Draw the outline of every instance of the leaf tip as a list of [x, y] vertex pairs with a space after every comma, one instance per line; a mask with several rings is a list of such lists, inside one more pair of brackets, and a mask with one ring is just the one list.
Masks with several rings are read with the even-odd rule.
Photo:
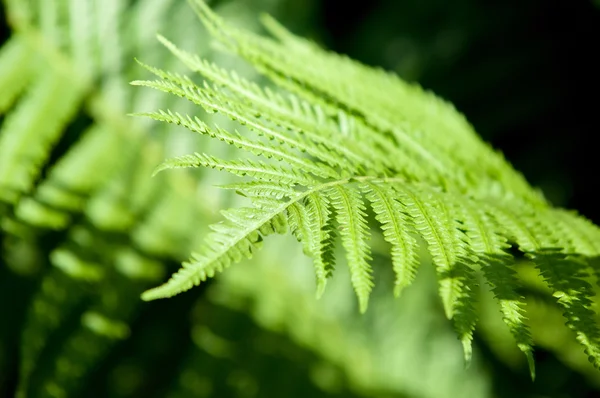
[[359, 296], [359, 310], [361, 314], [367, 313], [366, 312], [368, 308], [368, 304], [369, 298], [368, 300], [368, 295], [363, 295]]
[[535, 381], [536, 376], [535, 363], [532, 352], [529, 348], [529, 350], [525, 351], [524, 352], [528, 364], [530, 375], [532, 382]]
[[141, 300], [146, 301], [146, 302], [155, 300], [158, 298], [156, 294], [155, 289], [151, 289], [144, 291], [141, 295]]
[[326, 279], [322, 279], [324, 280], [320, 280], [317, 282], [316, 297], [317, 300], [321, 299], [321, 298], [324, 293], [326, 285]]
[[399, 284], [394, 286], [393, 293], [395, 298], [400, 298], [400, 297], [404, 291], [404, 290], [406, 286], [402, 284]]
[[166, 163], [162, 163], [156, 167], [153, 171], [151, 175], [151, 177], [154, 177], [161, 172], [169, 168], [170, 168]]
[[472, 360], [472, 346], [471, 337], [470, 335], [462, 338], [461, 341], [463, 347], [464, 361], [464, 368], [467, 369], [470, 367]]
[[444, 311], [445, 315], [448, 320], [452, 320], [454, 316], [454, 310], [452, 304], [446, 301], [443, 302]]

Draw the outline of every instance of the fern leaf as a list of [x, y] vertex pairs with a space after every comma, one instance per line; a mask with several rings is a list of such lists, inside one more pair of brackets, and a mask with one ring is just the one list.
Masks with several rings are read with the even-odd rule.
[[332, 188], [328, 192], [332, 205], [336, 211], [342, 245], [345, 249], [353, 287], [358, 297], [360, 313], [364, 313], [368, 305], [368, 300], [373, 284], [371, 267], [369, 261], [371, 260], [369, 242], [369, 233], [366, 221], [365, 206], [363, 202], [359, 191], [355, 188], [338, 185]]
[[[288, 222], [291, 232], [302, 245], [304, 254], [311, 257], [312, 249], [310, 242], [310, 233], [308, 225], [308, 217], [306, 207], [298, 203], [292, 203], [287, 210]], [[317, 274], [317, 281], [321, 283], [318, 273]]]
[[[340, 123], [332, 123], [331, 118], [324, 117], [318, 108], [312, 110], [312, 106], [290, 94], [290, 103], [273, 94], [264, 94], [247, 82], [234, 75], [229, 84], [223, 83], [227, 77], [220, 69], [207, 67], [205, 63], [178, 49], [165, 39], [161, 39], [172, 52], [183, 60], [190, 68], [216, 80], [220, 84], [226, 84], [228, 88], [240, 94], [246, 100], [245, 104], [223, 95], [221, 91], [211, 90], [209, 95], [213, 102], [227, 103], [229, 107], [235, 106], [236, 113], [231, 116], [234, 120], [242, 120], [243, 125], [248, 123], [241, 115], [260, 114], [262, 118], [289, 129], [296, 130], [327, 149], [317, 152], [313, 149], [302, 148], [302, 150], [327, 161], [330, 165], [347, 169], [351, 171], [370, 171], [387, 168], [400, 169], [422, 179], [430, 178], [414, 166], [416, 161], [424, 164], [437, 163], [436, 159], [432, 158], [414, 140], [406, 144], [401, 156], [385, 156], [386, 152], [397, 152], [395, 142], [387, 140], [364, 127], [353, 129], [354, 134], [350, 134], [347, 127], [355, 119], [338, 110], [334, 116]], [[161, 78], [180, 86], [180, 90], [160, 82], [135, 82], [131, 84], [142, 85], [166, 91], [170, 90], [180, 96], [190, 96], [189, 100], [202, 105], [200, 98], [193, 98], [193, 94], [185, 93], [191, 88], [189, 79], [182, 79], [175, 75], [147, 67]], [[356, 144], [362, 140], [371, 140], [377, 145], [368, 149]], [[341, 134], [350, 135], [342, 147], [335, 138]], [[335, 152], [349, 160], [345, 162], [331, 157], [331, 152]], [[203, 105], [207, 111], [219, 111], [212, 105], [207, 108]], [[349, 169], [350, 164], [358, 166], [357, 170]], [[207, 93], [209, 89], [206, 84], [202, 91]], [[416, 146], [419, 148], [408, 153], [406, 152]], [[446, 170], [440, 165], [439, 170]], [[424, 156], [426, 163], [421, 162]], [[201, 90], [195, 86], [196, 91]], [[255, 128], [254, 124], [248, 125]]]
[[225, 161], [209, 155], [197, 153], [193, 155], [185, 155], [165, 160], [155, 171], [154, 175], [163, 170], [177, 168], [206, 167], [228, 172], [238, 176], [249, 176], [266, 181], [276, 181], [281, 183], [296, 184], [309, 184], [311, 180], [291, 169], [286, 169], [280, 166], [267, 164], [259, 161], [248, 160], [232, 161]]
[[[119, 167], [123, 165], [124, 156], [114, 157], [114, 147], [121, 147], [126, 154], [128, 145], [121, 133], [100, 124], [97, 124], [83, 132], [83, 137], [71, 147], [68, 153], [58, 160], [56, 164], [52, 166], [46, 178], [38, 184], [30, 197], [22, 199], [17, 206], [15, 212], [19, 219], [33, 225], [45, 228], [62, 229], [68, 227], [74, 213], [81, 213], [86, 203], [86, 199], [106, 183]], [[100, 168], [95, 165], [106, 165]]]
[[329, 151], [321, 145], [302, 138], [297, 134], [292, 135], [280, 132], [276, 125], [263, 123], [260, 119], [268, 120], [267, 115], [257, 114], [251, 105], [238, 102], [226, 97], [222, 94], [205, 86], [205, 88], [184, 86], [167, 80], [159, 80], [157, 81], [133, 81], [131, 85], [143, 86], [174, 94], [187, 99], [195, 104], [199, 105], [209, 113], [219, 112], [240, 123], [260, 135], [288, 146], [293, 149], [306, 153], [317, 158], [329, 165], [329, 174], [333, 168], [339, 167], [351, 171], [355, 171], [344, 158]]
[[567, 321], [567, 326], [573, 330], [577, 339], [584, 347], [589, 359], [596, 368], [600, 368], [600, 330], [596, 322], [596, 314], [591, 308], [594, 292], [590, 284], [584, 280], [589, 276], [589, 269], [579, 255], [571, 255], [556, 248], [561, 246], [551, 232], [555, 225], [544, 224], [553, 218], [547, 217], [540, 217], [540, 214], [515, 214], [505, 209], [494, 213], [503, 226], [508, 229], [520, 248], [534, 263], [545, 281], [552, 290], [558, 305], [562, 308], [563, 314]]
[[405, 210], [415, 221], [415, 228], [421, 235], [427, 243], [429, 251], [435, 264], [439, 282], [439, 291], [447, 318], [452, 319], [455, 327], [463, 344], [466, 364], [470, 364], [472, 335], [477, 319], [476, 312], [474, 308], [477, 293], [474, 272], [472, 268], [473, 259], [466, 243], [461, 238], [459, 230], [453, 226], [449, 214], [450, 210], [447, 206], [435, 193], [426, 191], [414, 191], [405, 187], [396, 188], [396, 198], [403, 206]]
[[3, 93], [0, 97], [0, 115], [5, 113], [23, 91], [31, 78], [32, 72], [30, 65], [31, 58], [33, 57], [32, 50], [27, 44], [25, 39], [16, 34], [14, 37], [5, 44], [0, 51], [0, 93]]
[[58, 139], [62, 130], [79, 106], [83, 95], [80, 86], [70, 84], [69, 79], [54, 71], [47, 74], [36, 82], [14, 111], [7, 115], [2, 127], [0, 138], [0, 193], [2, 199], [11, 203], [16, 201], [19, 194], [29, 192], [40, 172], [40, 168], [49, 155], [49, 150]]
[[268, 158], [274, 158], [279, 161], [284, 161], [295, 166], [302, 168], [321, 178], [336, 177], [337, 173], [332, 169], [322, 164], [316, 164], [294, 154], [280, 146], [276, 147], [257, 141], [253, 141], [238, 134], [232, 134], [221, 128], [212, 129], [202, 121], [197, 118], [184, 117], [178, 113], [168, 110], [164, 111], [133, 114], [136, 116], [144, 116], [155, 120], [183, 126], [191, 131], [218, 139], [228, 144], [251, 153]]
[[288, 185], [286, 185], [274, 182], [258, 181], [249, 181], [251, 182], [234, 183], [220, 186], [220, 188], [227, 189], [233, 189], [240, 195], [254, 199], [260, 199], [261, 197], [265, 197], [279, 201], [279, 200], [292, 198], [298, 194], [295, 190]]
[[278, 207], [270, 209], [244, 208], [223, 212], [228, 221], [210, 225], [213, 232], [209, 236], [203, 250], [193, 256], [190, 262], [184, 263], [182, 268], [163, 285], [145, 292], [141, 297], [145, 300], [169, 297], [189, 289], [224, 269], [233, 263], [238, 262], [246, 257], [251, 257], [252, 252], [259, 249], [263, 239], [259, 230], [264, 234], [278, 228], [273, 227], [274, 219], [286, 209], [287, 204], [283, 204]]
[[518, 347], [525, 355], [532, 379], [535, 379], [535, 367], [533, 357], [533, 342], [529, 328], [526, 323], [525, 310], [525, 299], [516, 290], [519, 286], [514, 270], [508, 265], [514, 262], [512, 256], [505, 251], [509, 246], [506, 239], [497, 232], [498, 228], [488, 214], [477, 205], [467, 205], [463, 202], [454, 206], [462, 216], [463, 226], [471, 248], [478, 256], [477, 261], [481, 266], [485, 279], [499, 303], [504, 322], [508, 327], [515, 340]]
[[452, 320], [455, 329], [462, 344], [465, 363], [466, 367], [470, 366], [472, 355], [472, 347], [473, 333], [475, 329], [478, 318], [478, 314], [475, 308], [478, 296], [478, 285], [476, 275], [469, 260], [459, 260], [453, 267], [448, 277], [453, 279], [452, 283], [456, 285], [451, 288], [456, 289], [456, 303], [453, 310], [454, 312]]
[[303, 246], [303, 250], [306, 255], [313, 259], [315, 271], [317, 289], [316, 290], [316, 297], [320, 298], [324, 292], [327, 282], [327, 278], [331, 276], [334, 266], [335, 260], [333, 251], [334, 247], [335, 233], [333, 225], [334, 218], [329, 206], [329, 201], [326, 196], [318, 193], [311, 193], [305, 200], [305, 205], [297, 202], [288, 207], [287, 212], [289, 225], [292, 232], [297, 239]]
[[591, 307], [593, 291], [587, 280], [592, 272], [600, 279], [596, 258], [600, 251], [597, 228], [576, 216], [554, 209], [497, 153], [477, 137], [469, 123], [451, 105], [390, 73], [374, 70], [292, 35], [269, 18], [265, 23], [276, 39], [263, 38], [228, 25], [199, 0], [191, 2], [212, 35], [272, 80], [279, 87], [268, 90], [182, 50], [162, 37], [158, 39], [182, 62], [205, 79], [200, 85], [187, 77], [141, 64], [156, 76], [158, 80], [131, 83], [179, 96], [211, 113], [216, 112], [245, 127], [256, 138], [209, 126], [203, 121], [166, 110], [144, 114], [152, 119], [182, 126], [237, 148], [241, 153], [264, 157], [267, 161], [219, 159], [208, 154], [195, 154], [167, 160], [156, 171], [176, 167], [209, 167], [246, 178], [241, 182], [227, 186], [250, 198], [255, 207], [224, 211], [225, 222], [216, 224], [201, 251], [164, 285], [145, 294], [145, 299], [171, 296], [187, 289], [242, 258], [250, 256], [260, 246], [263, 236], [290, 229], [303, 246], [304, 252], [314, 260], [318, 296], [321, 295], [334, 264], [333, 252], [335, 236], [340, 235], [361, 312], [366, 310], [372, 285], [370, 234], [367, 223], [366, 198], [391, 249], [391, 260], [395, 275], [394, 290], [396, 294], [413, 282], [419, 264], [417, 234], [425, 241], [438, 277], [439, 291], [446, 317], [452, 320], [463, 346], [466, 363], [470, 363], [473, 332], [477, 321], [478, 278], [480, 271], [494, 293], [504, 320], [528, 362], [534, 377], [531, 336], [526, 321], [525, 305], [512, 265], [514, 259], [507, 252], [509, 240], [532, 260], [556, 296], [568, 323], [596, 366], [600, 365], [598, 344], [600, 336]]
[[562, 210], [554, 210], [552, 213], [552, 219], [556, 221], [555, 227], [560, 230], [560, 235], [568, 237], [571, 243], [571, 248], [574, 253], [581, 253], [585, 256], [596, 278], [596, 283], [600, 285], [600, 229], [595, 225], [580, 216], [574, 212], [569, 212]]
[[589, 360], [595, 367], [600, 369], [600, 328], [598, 324], [593, 302], [595, 292], [592, 286], [588, 281], [592, 270], [585, 256], [577, 250], [576, 244], [579, 240], [572, 241], [573, 235], [567, 234], [567, 240], [563, 235], [564, 230], [557, 228], [552, 216], [556, 210], [550, 209], [546, 217], [542, 217], [538, 220], [526, 220], [529, 228], [544, 233], [545, 239], [537, 238], [538, 244], [544, 246], [534, 254], [528, 254], [536, 264], [542, 276], [553, 290], [553, 295], [563, 309], [563, 313], [567, 321], [567, 326], [574, 331], [577, 339], [584, 347]]
[[304, 221], [308, 226], [308, 234], [306, 239], [310, 241], [310, 252], [313, 259], [317, 281], [317, 299], [321, 296], [325, 290], [327, 278], [331, 276], [334, 266], [335, 261], [333, 252], [334, 248], [334, 240], [336, 236], [333, 225], [334, 215], [330, 207], [330, 203], [326, 196], [316, 193], [312, 193], [306, 199], [306, 215], [309, 221]]
[[440, 279], [440, 293], [447, 318], [452, 319], [457, 298], [457, 290], [459, 290], [459, 282], [455, 280], [450, 271], [458, 260], [458, 246], [464, 243], [455, 240], [448, 224], [436, 206], [444, 206], [430, 194], [423, 197], [407, 189], [397, 189], [397, 200], [402, 204], [404, 209], [415, 220], [415, 228], [428, 244], [428, 249], [436, 266], [438, 275]]
[[531, 256], [542, 276], [553, 290], [553, 295], [556, 299], [558, 304], [563, 308], [563, 313], [567, 321], [567, 326], [574, 331], [577, 339], [584, 347], [589, 360], [596, 368], [600, 368], [600, 329], [596, 322], [596, 314], [592, 309], [592, 298], [595, 294], [590, 284], [585, 281], [587, 274], [586, 264], [580, 258], [566, 257], [560, 253], [543, 251]]
[[399, 203], [394, 200], [394, 196], [390, 189], [378, 184], [369, 184], [362, 187], [362, 189], [370, 200], [377, 219], [380, 222], [385, 240], [391, 244], [391, 257], [392, 263], [396, 277], [394, 291], [395, 296], [399, 296], [402, 290], [413, 282], [420, 264], [419, 251], [418, 243], [411, 234], [414, 228], [414, 222], [403, 211]]
[[[517, 194], [533, 204], [545, 204], [545, 200], [536, 192], [530, 188], [522, 176], [511, 168], [500, 155], [492, 151], [478, 138], [470, 125], [451, 105], [416, 86], [404, 82], [394, 75], [380, 70], [373, 70], [344, 56], [324, 51], [306, 40], [286, 34], [285, 44], [238, 29], [227, 24], [200, 0], [193, 0], [192, 5], [211, 33], [233, 52], [243, 57], [280, 86], [334, 111], [341, 108], [349, 114], [355, 115], [369, 127], [392, 140], [390, 147], [402, 148], [420, 158], [421, 167], [427, 167], [438, 176], [437, 183], [450, 179], [456, 188], [475, 190], [474, 180], [496, 180], [495, 184], [480, 184], [478, 189], [487, 192], [492, 189], [501, 190], [507, 195]], [[370, 84], [349, 85], [356, 77], [368, 79]], [[283, 29], [280, 25], [276, 30], [281, 38]], [[311, 63], [303, 62], [307, 57], [311, 57]], [[459, 171], [463, 171], [463, 176], [456, 178]], [[371, 138], [376, 139], [377, 134], [373, 134]], [[400, 110], [397, 104], [403, 104]]]
[[[301, 133], [309, 139], [321, 144], [354, 162], [374, 169], [384, 167], [393, 167], [389, 157], [379, 155], [385, 151], [389, 151], [391, 142], [387, 141], [381, 141], [378, 136], [371, 135], [369, 139], [374, 140], [384, 149], [380, 152], [367, 151], [364, 147], [357, 144], [363, 136], [356, 135], [359, 130], [358, 126], [351, 127], [353, 119], [346, 116], [344, 112], [338, 111], [337, 116], [339, 123], [324, 115], [321, 109], [290, 94], [287, 100], [278, 94], [266, 89], [262, 89], [257, 85], [242, 78], [233, 72], [229, 72], [203, 60], [194, 55], [179, 49], [172, 43], [160, 35], [159, 40], [175, 55], [192, 70], [201, 74], [214, 83], [229, 90], [251, 107], [258, 114], [265, 115], [271, 122], [289, 129], [301, 129]], [[346, 141], [346, 145], [340, 147], [336, 142], [336, 137], [340, 133], [353, 139]], [[160, 77], [168, 79], [163, 73]]]

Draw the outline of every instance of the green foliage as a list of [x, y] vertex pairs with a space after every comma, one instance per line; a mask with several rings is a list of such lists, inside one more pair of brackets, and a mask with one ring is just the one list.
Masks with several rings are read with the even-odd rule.
[[229, 172], [243, 180], [227, 187], [250, 199], [252, 205], [223, 211], [224, 221], [214, 224], [201, 249], [165, 284], [142, 294], [145, 300], [174, 296], [252, 255], [261, 247], [265, 236], [290, 230], [302, 245], [305, 253], [314, 259], [319, 296], [334, 265], [333, 240], [339, 235], [361, 311], [365, 313], [373, 286], [371, 244], [373, 229], [368, 227], [371, 211], [390, 247], [397, 294], [414, 279], [418, 265], [417, 254], [420, 240], [426, 245], [437, 274], [438, 290], [447, 318], [451, 319], [463, 345], [466, 361], [470, 361], [472, 336], [477, 320], [478, 280], [482, 278], [495, 295], [505, 322], [528, 361], [533, 376], [532, 340], [526, 320], [525, 301], [513, 269], [515, 259], [508, 249], [512, 246], [533, 262], [593, 365], [600, 368], [600, 335], [592, 302], [595, 293], [590, 282], [597, 274], [599, 228], [576, 214], [552, 207], [516, 170], [479, 138], [465, 119], [448, 103], [384, 71], [371, 69], [337, 54], [324, 51], [308, 41], [293, 36], [269, 17], [263, 20], [274, 38], [266, 38], [225, 23], [200, 0], [192, 5], [214, 37], [229, 50], [247, 60], [277, 86], [264, 88], [178, 48], [166, 39], [158, 37], [173, 54], [205, 80], [197, 84], [189, 77], [141, 64], [158, 79], [133, 81], [133, 85], [144, 86], [180, 96], [210, 113], [218, 113], [238, 123], [240, 131], [225, 129], [167, 109], [137, 114], [183, 127], [238, 148], [237, 160], [220, 159], [206, 152], [169, 159], [156, 169], [203, 167]]
[[[224, 46], [245, 58], [278, 85], [265, 84], [244, 62], [210, 50], [205, 32], [186, 3], [172, 0], [4, 0], [0, 18], [6, 15], [11, 31], [0, 52], [0, 396], [39, 397], [182, 397], [223, 396], [420, 397], [493, 396], [495, 373], [488, 369], [497, 358], [512, 371], [525, 373], [534, 341], [593, 384], [598, 374], [581, 353], [579, 340], [595, 360], [598, 335], [594, 324], [595, 280], [600, 274], [595, 257], [599, 249], [596, 226], [574, 214], [551, 207], [479, 139], [465, 120], [443, 101], [386, 73], [370, 69], [293, 36], [267, 17], [263, 20], [278, 40], [252, 35], [256, 9], [295, 10], [292, 23], [299, 24], [311, 1], [219, 1], [210, 5], [237, 27], [233, 30], [203, 8], [206, 23]], [[233, 267], [211, 283], [168, 301], [141, 302], [138, 295], [160, 280], [193, 250], [198, 252], [175, 281], [179, 291], [251, 255], [248, 266]], [[185, 98], [128, 88], [129, 80], [142, 77], [133, 56], [169, 71], [145, 66], [160, 79], [146, 84]], [[198, 166], [225, 171], [230, 175], [207, 170], [151, 175], [153, 169]], [[145, 114], [166, 124], [123, 116], [133, 109], [165, 109]], [[206, 83], [183, 76], [179, 60], [205, 77]], [[159, 37], [169, 52], [154, 39], [157, 31], [202, 57], [196, 57]], [[464, 370], [456, 331], [473, 366]], [[208, 230], [222, 208], [225, 219]], [[314, 271], [307, 264], [301, 252], [313, 259]], [[205, 153], [188, 155], [190, 148], [201, 148]], [[510, 245], [526, 253], [525, 262]], [[551, 375], [541, 365], [539, 378]], [[159, 159], [175, 156], [157, 168]], [[199, 134], [189, 135], [177, 123]], [[215, 115], [200, 113], [197, 104]]]
[[[121, 61], [133, 58], [132, 51], [160, 55], [160, 46], [140, 28], [147, 22], [173, 33], [188, 13], [188, 5], [165, 0], [127, 4], [119, 0], [105, 2], [95, 12], [91, 1], [7, 1], [5, 8], [13, 33], [0, 50], [0, 237], [2, 243], [2, 313], [8, 313], [19, 298], [28, 304], [21, 319], [6, 318], [0, 331], [0, 396], [11, 383], [12, 370], [7, 361], [14, 347], [19, 353], [17, 395], [21, 397], [78, 396], [85, 387], [84, 381], [115, 347], [129, 337], [132, 324], [141, 310], [140, 293], [163, 276], [167, 265], [174, 260], [181, 261], [192, 249], [197, 238], [194, 223], [206, 216], [210, 206], [195, 200], [195, 181], [188, 176], [160, 176], [153, 180], [149, 178], [157, 162], [166, 155], [167, 129], [146, 132], [140, 122], [124, 116], [126, 109], [141, 104], [169, 105], [171, 101], [135, 95], [127, 90], [127, 82], [135, 64]], [[13, 283], [38, 286], [17, 294], [9, 287]], [[15, 331], [21, 334], [9, 339]]]

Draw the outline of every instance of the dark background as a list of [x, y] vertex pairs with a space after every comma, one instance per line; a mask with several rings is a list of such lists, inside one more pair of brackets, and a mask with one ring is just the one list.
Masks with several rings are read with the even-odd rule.
[[[366, 63], [397, 71], [404, 78], [417, 81], [423, 86], [450, 101], [465, 114], [482, 137], [504, 153], [508, 160], [534, 185], [540, 187], [554, 204], [578, 210], [596, 223], [600, 222], [600, 209], [597, 205], [597, 147], [594, 143], [598, 128], [599, 103], [597, 93], [600, 86], [600, 61], [597, 53], [600, 46], [600, 11], [591, 1], [456, 0], [451, 2], [439, 0], [370, 1], [350, 3], [339, 0], [328, 0], [321, 3], [325, 42], [329, 47]], [[401, 64], [407, 57], [415, 60], [407, 66]]]

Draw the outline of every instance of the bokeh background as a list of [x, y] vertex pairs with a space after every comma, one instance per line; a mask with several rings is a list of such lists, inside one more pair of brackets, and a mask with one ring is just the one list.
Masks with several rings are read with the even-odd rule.
[[[5, 0], [0, 9], [0, 267], [0, 397], [103, 397], [600, 397], [600, 372], [592, 369], [545, 292], [529, 275], [525, 264], [522, 274], [536, 347], [537, 379], [532, 383], [525, 362], [502, 325], [489, 293], [483, 292], [473, 365], [464, 370], [460, 344], [443, 315], [430, 266], [424, 263], [416, 283], [398, 301], [393, 299], [388, 285], [391, 275], [385, 254], [375, 254], [377, 286], [369, 313], [359, 316], [343, 265], [339, 267], [323, 299], [315, 301], [312, 268], [291, 238], [273, 237], [253, 260], [234, 266], [218, 278], [175, 298], [149, 303], [139, 301], [139, 292], [162, 281], [201, 241], [209, 223], [218, 219], [218, 210], [237, 203], [235, 198], [213, 188], [225, 177], [204, 171], [171, 172], [149, 179], [152, 169], [166, 156], [202, 150], [227, 156], [226, 150], [180, 129], [126, 117], [126, 113], [166, 107], [194, 113], [198, 110], [173, 98], [129, 87], [129, 80], [148, 77], [132, 58], [171, 70], [186, 71], [153, 38], [158, 31], [180, 46], [253, 76], [247, 65], [217, 51], [184, 0]], [[376, 0], [352, 3], [336, 0], [212, 0], [213, 8], [234, 23], [259, 31], [258, 14], [267, 11], [293, 31], [365, 63], [391, 70], [453, 102], [477, 130], [556, 205], [575, 209], [598, 224], [596, 136], [600, 86], [600, 5], [593, 1]]]

